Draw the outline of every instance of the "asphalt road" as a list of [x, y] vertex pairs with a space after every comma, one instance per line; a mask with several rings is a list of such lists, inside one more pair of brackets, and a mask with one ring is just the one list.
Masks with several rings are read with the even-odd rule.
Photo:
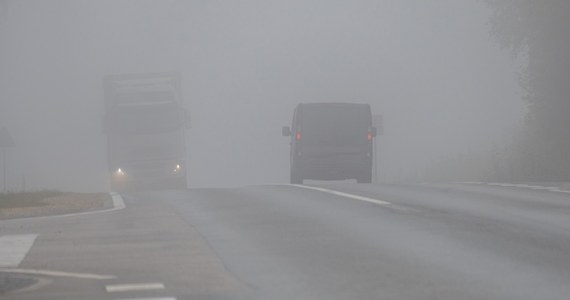
[[0, 222], [0, 245], [2, 236], [37, 235], [27, 255], [17, 266], [5, 267], [0, 278], [11, 278], [14, 283], [26, 276], [38, 281], [25, 291], [0, 294], [3, 299], [342, 299], [570, 299], [570, 194], [530, 188], [473, 184], [387, 185], [363, 185], [348, 183], [332, 183], [312, 189], [296, 186], [257, 186], [229, 189], [201, 189], [125, 194], [126, 209], [93, 215]]

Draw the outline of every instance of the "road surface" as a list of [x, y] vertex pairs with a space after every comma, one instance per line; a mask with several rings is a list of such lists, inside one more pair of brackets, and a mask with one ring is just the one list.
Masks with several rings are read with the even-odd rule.
[[303, 186], [284, 185], [247, 187], [228, 189], [200, 189], [124, 194], [125, 209], [97, 214], [0, 222], [0, 277], [0, 286], [4, 285], [3, 299], [328, 299], [570, 299], [570, 194], [546, 189], [476, 184], [367, 185], [341, 182]]

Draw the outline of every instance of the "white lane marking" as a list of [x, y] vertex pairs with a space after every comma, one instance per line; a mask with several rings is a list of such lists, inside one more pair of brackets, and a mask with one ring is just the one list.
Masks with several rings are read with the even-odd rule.
[[371, 203], [384, 206], [391, 205], [392, 203], [385, 201], [375, 199], [357, 195], [342, 192], [323, 188], [303, 185], [291, 185], [300, 188], [308, 189], [318, 191], [335, 195], [348, 198]]
[[140, 283], [138, 284], [126, 284], [108, 285], [107, 284], [105, 288], [107, 292], [118, 292], [135, 291], [156, 290], [164, 289], [165, 287], [163, 283]]
[[570, 190], [565, 190], [558, 187], [539, 186], [537, 185], [518, 184], [508, 183], [504, 183], [484, 182], [458, 182], [456, 183], [463, 184], [468, 184], [487, 185], [491, 186], [510, 187], [523, 188], [537, 190], [541, 190], [554, 192], [559, 193], [569, 193], [570, 195]]
[[534, 185], [520, 184], [500, 183], [486, 183], [486, 184], [491, 186], [512, 187], [523, 188], [537, 190], [542, 190], [556, 192], [563, 193], [567, 193], [570, 191], [561, 190], [560, 188], [556, 187], [551, 187]]
[[116, 299], [119, 300], [176, 300], [176, 298], [170, 297], [165, 297], [160, 298], [136, 298], [120, 299]]
[[38, 235], [36, 234], [26, 234], [22, 235], [6, 235], [0, 237], [0, 267], [16, 267], [20, 264], [27, 254], [31, 248]]
[[110, 212], [120, 210], [126, 208], [126, 207], [122, 198], [118, 193], [109, 193], [112, 199], [113, 203], [113, 207], [108, 209], [99, 210], [83, 212], [57, 215], [33, 217], [19, 218], [4, 220], [0, 220], [0, 223], [6, 223], [22, 221], [29, 220], [38, 220], [58, 218], [69, 217], [89, 215]]
[[116, 279], [116, 276], [108, 275], [103, 275], [84, 273], [74, 273], [58, 271], [43, 270], [33, 269], [5, 268], [0, 268], [0, 272], [5, 272], [22, 274], [33, 275], [49, 276], [54, 277], [64, 277], [81, 279], [85, 279], [104, 280]]

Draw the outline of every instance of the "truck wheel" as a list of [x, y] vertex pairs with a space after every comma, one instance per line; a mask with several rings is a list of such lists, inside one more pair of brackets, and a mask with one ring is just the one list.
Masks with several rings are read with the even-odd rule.
[[292, 169], [291, 172], [290, 179], [290, 183], [293, 184], [303, 184], [303, 180], [298, 171], [296, 171]]
[[173, 180], [172, 184], [172, 188], [175, 189], [186, 189], [187, 187], [187, 180], [186, 176], [182, 176], [184, 177], [177, 178]]
[[372, 176], [371, 172], [366, 172], [366, 173], [357, 178], [357, 182], [360, 183], [365, 183], [370, 184], [372, 181]]

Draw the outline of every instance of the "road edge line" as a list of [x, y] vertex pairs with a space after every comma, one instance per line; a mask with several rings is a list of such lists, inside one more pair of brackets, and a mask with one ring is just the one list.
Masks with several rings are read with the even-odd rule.
[[490, 182], [455, 182], [459, 184], [479, 185], [483, 185], [496, 187], [500, 187], [515, 188], [531, 190], [540, 191], [547, 191], [557, 193], [563, 193], [570, 194], [570, 191], [562, 189], [559, 187], [553, 187], [537, 185], [520, 184], [512, 183]]

